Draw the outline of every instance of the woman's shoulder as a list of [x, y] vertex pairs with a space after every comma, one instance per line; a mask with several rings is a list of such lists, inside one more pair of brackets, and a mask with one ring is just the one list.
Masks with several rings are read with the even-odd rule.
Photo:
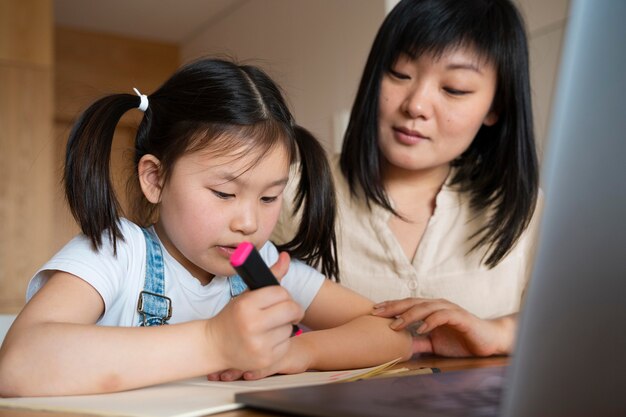
[[361, 215], [370, 215], [370, 209], [366, 202], [365, 198], [359, 184], [354, 185], [354, 190], [352, 190], [349, 183], [342, 170], [340, 160], [342, 155], [338, 154], [334, 154], [329, 159], [331, 172], [335, 189], [335, 193], [337, 201], [337, 205], [341, 216], [341, 212], [344, 211], [348, 212], [350, 216]]
[[337, 153], [329, 156], [329, 162], [331, 173], [334, 183], [335, 187], [337, 191], [342, 193], [349, 190], [348, 183], [341, 169], [341, 165], [340, 161], [341, 155]]

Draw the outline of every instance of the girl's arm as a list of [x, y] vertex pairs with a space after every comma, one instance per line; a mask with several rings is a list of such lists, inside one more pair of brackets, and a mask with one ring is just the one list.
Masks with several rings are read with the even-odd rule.
[[374, 304], [369, 300], [342, 286], [330, 281], [325, 281], [320, 291], [306, 312], [303, 323], [315, 331], [302, 334], [297, 342], [307, 345], [308, 351], [311, 355], [311, 369], [323, 370], [356, 368], [377, 365], [396, 358], [409, 359], [411, 355], [411, 338], [408, 332], [396, 332], [389, 328], [391, 320], [370, 315]]
[[281, 287], [266, 288], [240, 296], [213, 319], [153, 327], [107, 327], [94, 324], [104, 311], [104, 303], [96, 290], [84, 281], [68, 273], [56, 272], [31, 300], [16, 319], [0, 349], [0, 396], [35, 396], [99, 393], [124, 390], [201, 375], [232, 367], [255, 369], [266, 367], [283, 357], [288, 349], [292, 322], [298, 322], [303, 312]]
[[283, 359], [273, 366], [261, 370], [244, 372], [232, 369], [220, 374], [209, 375], [209, 379], [233, 380], [242, 376], [246, 379], [257, 379], [275, 373], [293, 373], [302, 372], [308, 369], [323, 370], [333, 370], [359, 368], [377, 365], [396, 358], [409, 359], [412, 353], [411, 335], [405, 331], [394, 331], [389, 326], [391, 320], [370, 315], [374, 303], [348, 289], [330, 281], [325, 281], [319, 292], [305, 313], [304, 324], [314, 330], [291, 339], [289, 352]]

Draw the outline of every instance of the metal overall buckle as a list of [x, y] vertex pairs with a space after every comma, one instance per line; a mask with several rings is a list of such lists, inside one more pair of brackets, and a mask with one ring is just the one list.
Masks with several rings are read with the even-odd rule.
[[[148, 316], [152, 316], [150, 317], [161, 320], [161, 324], [167, 324], [167, 321], [171, 318], [172, 312], [172, 302], [170, 298], [166, 296], [143, 290], [139, 295], [137, 307], [137, 311], [141, 314], [143, 318], [142, 321], [144, 326], [148, 326]], [[144, 310], [144, 304], [145, 306], [144, 297], [149, 296], [160, 298], [164, 300], [166, 304], [167, 309], [167, 313], [165, 317], [158, 317], [151, 313]]]

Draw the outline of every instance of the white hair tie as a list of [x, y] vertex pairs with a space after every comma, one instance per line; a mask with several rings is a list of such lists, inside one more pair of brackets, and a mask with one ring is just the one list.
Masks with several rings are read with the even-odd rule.
[[134, 92], [140, 97], [140, 103], [138, 107], [138, 109], [144, 112], [148, 109], [149, 104], [147, 95], [141, 94], [137, 88], [133, 88]]

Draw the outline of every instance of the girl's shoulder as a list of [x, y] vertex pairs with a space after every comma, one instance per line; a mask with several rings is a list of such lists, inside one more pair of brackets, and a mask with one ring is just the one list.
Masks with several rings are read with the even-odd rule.
[[279, 253], [277, 248], [272, 242], [268, 240], [259, 250], [259, 254], [265, 263], [270, 266], [274, 264], [278, 259]]
[[[307, 309], [317, 294], [326, 278], [314, 268], [299, 260], [292, 257], [288, 271], [281, 281], [281, 285], [290, 293], [293, 298], [302, 308]], [[260, 254], [265, 263], [270, 267], [278, 260], [279, 254], [278, 250], [272, 242], [268, 241], [259, 251]]]
[[119, 288], [131, 277], [138, 275], [145, 261], [145, 241], [141, 227], [125, 219], [120, 219], [119, 224], [122, 239], [117, 239], [115, 249], [113, 243], [106, 232], [102, 234], [102, 246], [96, 249], [90, 239], [82, 233], [76, 236], [39, 269], [30, 281], [27, 292], [27, 298], [32, 297], [45, 283], [55, 271], [61, 271], [69, 273], [91, 284], [102, 296], [106, 304], [115, 297]]
[[120, 234], [114, 244], [107, 230], [101, 233], [101, 247], [95, 248], [91, 240], [84, 234], [80, 233], [70, 240], [53, 258], [61, 257], [72, 258], [79, 255], [86, 255], [98, 257], [119, 256], [123, 257], [133, 252], [141, 247], [142, 252], [145, 248], [144, 237], [141, 227], [131, 221], [121, 217], [118, 223]]

